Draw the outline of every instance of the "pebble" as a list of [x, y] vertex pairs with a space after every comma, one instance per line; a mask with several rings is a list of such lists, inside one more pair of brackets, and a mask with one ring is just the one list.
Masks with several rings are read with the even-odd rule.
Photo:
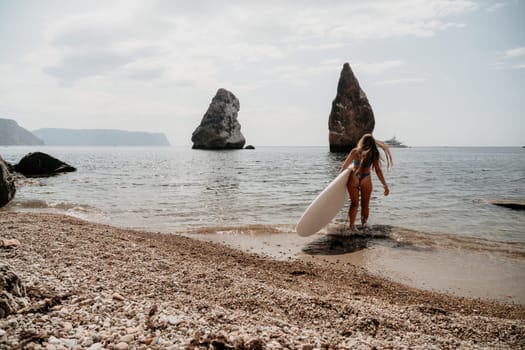
[[127, 350], [128, 348], [128, 343], [124, 342], [119, 342], [119, 343], [115, 345], [115, 349], [118, 350]]
[[134, 339], [134, 335], [132, 334], [126, 334], [128, 335], [121, 336], [120, 339], [121, 342], [129, 343], [133, 341]]
[[123, 301], [126, 299], [123, 296], [118, 293], [113, 293], [112, 295], [112, 299], [119, 301]]

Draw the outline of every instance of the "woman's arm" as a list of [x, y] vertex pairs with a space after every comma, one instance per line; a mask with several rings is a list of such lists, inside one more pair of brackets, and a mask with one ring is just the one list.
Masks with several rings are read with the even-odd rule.
[[355, 158], [356, 156], [356, 151], [354, 148], [349, 154], [346, 159], [341, 168], [340, 171], [341, 173], [344, 169], [348, 168]]
[[375, 160], [373, 164], [374, 168], [375, 171], [380, 181], [383, 185], [384, 189], [384, 195], [387, 196], [388, 196], [389, 192], [389, 189], [384, 177], [381, 167], [379, 163], [379, 160]]

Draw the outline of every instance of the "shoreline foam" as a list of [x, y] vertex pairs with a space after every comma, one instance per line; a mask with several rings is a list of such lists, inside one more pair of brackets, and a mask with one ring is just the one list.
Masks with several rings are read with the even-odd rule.
[[11, 315], [0, 321], [0, 328], [6, 331], [0, 342], [9, 348], [31, 343], [67, 347], [74, 343], [84, 349], [98, 343], [105, 347], [181, 348], [227, 344], [236, 349], [277, 348], [373, 348], [399, 347], [426, 348], [431, 345], [440, 348], [517, 348], [525, 346], [525, 306], [456, 297], [412, 288], [369, 274], [365, 270], [347, 263], [345, 271], [324, 262], [278, 261], [253, 254], [248, 254], [221, 245], [173, 235], [135, 231], [91, 223], [62, 215], [19, 213], [0, 211], [0, 222], [3, 238], [17, 238], [22, 245], [14, 251], [0, 251], [2, 259], [12, 265], [27, 286], [31, 304], [35, 304], [52, 295], [64, 297], [48, 310]]

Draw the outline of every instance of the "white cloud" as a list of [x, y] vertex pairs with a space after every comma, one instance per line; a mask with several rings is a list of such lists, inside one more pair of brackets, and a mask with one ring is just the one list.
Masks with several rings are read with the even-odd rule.
[[384, 0], [380, 1], [361, 2], [351, 1], [331, 6], [311, 7], [298, 8], [294, 15], [290, 17], [290, 23], [291, 41], [301, 42], [307, 39], [322, 39], [327, 41], [380, 39], [402, 37], [427, 37], [432, 36], [441, 31], [454, 27], [461, 27], [465, 24], [445, 20], [448, 16], [460, 14], [476, 9], [477, 5], [472, 1], [443, 1], [435, 0], [431, 1], [403, 0], [393, 1]]
[[501, 2], [498, 2], [491, 4], [485, 8], [485, 11], [488, 12], [494, 12], [500, 9], [506, 5], [506, 3]]
[[525, 47], [514, 47], [516, 48], [511, 48], [497, 54], [497, 60], [489, 65], [493, 67], [498, 70], [513, 69], [524, 69], [525, 63], [522, 62], [525, 57]]
[[[350, 1], [346, 2], [320, 3], [309, 1], [300, 5], [292, 1], [271, 1], [267, 2], [249, 1], [234, 4], [224, 1], [217, 1], [198, 9], [196, 4], [189, 5], [183, 1], [171, 1], [133, 2], [98, 3], [90, 12], [69, 15], [49, 25], [46, 47], [37, 49], [41, 52], [53, 52], [53, 63], [44, 66], [43, 70], [62, 81], [71, 83], [87, 77], [109, 74], [124, 67], [129, 70], [138, 64], [152, 65], [149, 61], [155, 62], [155, 68], [130, 72], [129, 77], [158, 78], [170, 72], [173, 66], [195, 65], [195, 61], [201, 61], [200, 68], [214, 66], [217, 62], [239, 68], [254, 62], [283, 60], [299, 50], [310, 49], [340, 49], [353, 40], [370, 40], [400, 37], [427, 37], [448, 29], [464, 26], [447, 19], [472, 10], [478, 6], [470, 0], [401, 0], [393, 2], [388, 0], [369, 2]], [[375, 74], [402, 64], [396, 60], [377, 64], [362, 64], [362, 70]], [[214, 75], [213, 69], [208, 72], [210, 76]]]
[[518, 48], [514, 48], [506, 50], [504, 53], [506, 57], [510, 57], [511, 58], [525, 56], [525, 47], [516, 47]]
[[396, 85], [410, 83], [422, 83], [427, 81], [427, 79], [425, 78], [405, 78], [403, 79], [398, 79], [381, 81], [373, 83], [373, 85], [381, 86], [392, 85]]
[[380, 74], [388, 70], [400, 67], [404, 65], [403, 61], [397, 60], [388, 60], [390, 61], [376, 62], [366, 63], [358, 62], [350, 65], [356, 70], [360, 72], [372, 74]]

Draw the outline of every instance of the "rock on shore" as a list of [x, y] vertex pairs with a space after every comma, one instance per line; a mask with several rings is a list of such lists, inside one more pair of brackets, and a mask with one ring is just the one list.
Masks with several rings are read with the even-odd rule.
[[9, 166], [0, 155], [0, 208], [4, 206], [8, 203], [14, 198], [16, 191], [15, 184], [15, 180], [11, 173], [9, 169]]
[[345, 63], [341, 72], [337, 90], [337, 94], [332, 103], [332, 107], [329, 119], [329, 143], [331, 152], [348, 152], [357, 145], [357, 143], [364, 134], [373, 132], [375, 121], [373, 111], [365, 93], [361, 88], [357, 79], [352, 71], [349, 63]]
[[229, 91], [221, 88], [217, 92], [211, 103], [200, 124], [192, 134], [193, 149], [207, 149], [211, 150], [232, 149], [242, 149], [246, 141], [240, 130], [241, 126], [238, 120], [238, 113], [240, 109], [240, 105], [239, 101], [235, 95]]

